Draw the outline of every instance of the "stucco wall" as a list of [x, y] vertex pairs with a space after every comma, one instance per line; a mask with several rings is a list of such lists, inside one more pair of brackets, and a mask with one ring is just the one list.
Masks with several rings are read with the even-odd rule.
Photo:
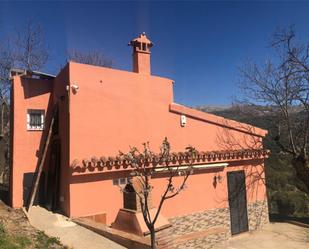
[[71, 174], [70, 176], [69, 163], [69, 102], [69, 96], [67, 88], [70, 84], [69, 73], [69, 67], [70, 66], [66, 65], [57, 76], [54, 81], [53, 92], [53, 102], [58, 104], [59, 112], [59, 128], [60, 150], [60, 156], [61, 160], [60, 171], [60, 191], [59, 196], [60, 202], [60, 207], [65, 214], [69, 216], [70, 214], [70, 198], [69, 185]]
[[[187, 117], [187, 127], [180, 127], [180, 113], [170, 112], [169, 107], [173, 100], [173, 84], [171, 80], [153, 76], [78, 64], [70, 62], [70, 83], [79, 86], [78, 92], [70, 94], [70, 161], [77, 159], [81, 161], [86, 158], [105, 156], [117, 156], [120, 150], [125, 152], [129, 150], [129, 146], [141, 147], [143, 142], [149, 141], [152, 149], [157, 152], [164, 138], [167, 136], [173, 151], [183, 151], [189, 144], [195, 146], [197, 150], [204, 151], [230, 149], [255, 148], [261, 145], [261, 138], [191, 117]], [[103, 213], [107, 212], [107, 222], [112, 223], [118, 211], [123, 205], [122, 194], [117, 186], [112, 185], [112, 178], [118, 175], [102, 173], [86, 174], [72, 177], [70, 188], [71, 208], [70, 206], [71, 216], [79, 216]], [[220, 207], [227, 207], [227, 194], [226, 171], [246, 168], [247, 175], [251, 175], [250, 170], [262, 170], [262, 166], [243, 165], [235, 163], [221, 172], [222, 180], [214, 189], [213, 178], [218, 172], [211, 171], [203, 174], [196, 174], [190, 177], [187, 189], [179, 196], [167, 202], [162, 210], [162, 214], [168, 217]], [[157, 178], [153, 180], [154, 190], [154, 204], [158, 202], [166, 182], [165, 178]], [[249, 201], [265, 199], [265, 188], [264, 183], [259, 183], [259, 187], [254, 190], [255, 194], [250, 197], [250, 191], [255, 188], [250, 188], [247, 193]]]
[[[23, 186], [24, 174], [34, 172], [37, 164], [39, 148], [43, 145], [42, 137], [42, 133], [46, 131], [27, 131], [27, 121], [26, 117], [28, 109], [41, 109], [47, 111], [49, 105], [51, 105], [51, 101], [50, 97], [52, 86], [52, 81], [48, 80], [28, 79], [26, 78], [14, 77], [12, 81], [12, 93], [13, 101], [11, 106], [13, 118], [13, 123], [12, 151], [12, 161], [11, 196], [11, 203], [13, 207], [21, 207], [23, 204]], [[48, 118], [47, 120], [44, 122], [48, 122]]]
[[[130, 172], [100, 172], [72, 175], [69, 166], [74, 159], [80, 160], [94, 156], [116, 156], [120, 150], [125, 152], [129, 150], [129, 146], [141, 147], [142, 143], [149, 141], [152, 150], [158, 152], [163, 139], [167, 137], [172, 147], [172, 151], [184, 151], [185, 147], [190, 144], [200, 151], [205, 151], [231, 149], [255, 148], [261, 145], [261, 137], [253, 136], [243, 132], [197, 118], [187, 116], [187, 126], [181, 127], [180, 123], [180, 113], [170, 111], [170, 106], [173, 102], [173, 84], [172, 80], [154, 76], [74, 63], [69, 63], [60, 73], [54, 81], [13, 78], [13, 126], [14, 131], [13, 140], [13, 192], [12, 206], [17, 207], [22, 206], [22, 191], [23, 173], [34, 172], [37, 162], [37, 152], [42, 144], [42, 131], [26, 131], [26, 117], [27, 109], [37, 109], [52, 110], [47, 106], [59, 102], [59, 114], [60, 122], [59, 137], [61, 141], [61, 177], [60, 190], [61, 207], [66, 215], [74, 217], [107, 213], [107, 224], [113, 222], [119, 209], [123, 207], [122, 193], [118, 186], [113, 185], [112, 179], [128, 177]], [[247, 197], [249, 203], [259, 200], [264, 200], [266, 196], [263, 168], [263, 161], [255, 162], [251, 161], [245, 163], [236, 161], [221, 171], [212, 170], [195, 172], [188, 180], [188, 188], [175, 198], [166, 202], [162, 210], [162, 214], [167, 217], [172, 217], [215, 208], [224, 208], [228, 206], [226, 173], [231, 170], [245, 169], [247, 178]], [[165, 178], [157, 176], [152, 181], [154, 187], [153, 196], [154, 204], [158, 203], [166, 182]], [[213, 180], [216, 175], [222, 176], [221, 181], [214, 187]], [[76, 93], [72, 92], [71, 85], [77, 85], [79, 88]], [[53, 83], [53, 99], [49, 98]]]
[[[220, 140], [220, 135], [224, 132], [222, 127], [203, 121], [188, 117], [186, 127], [180, 127], [180, 114], [169, 112], [169, 106], [173, 101], [173, 85], [172, 80], [154, 76], [117, 70], [74, 63], [70, 63], [70, 82], [80, 87], [76, 94], [71, 93], [70, 100], [70, 141], [71, 145], [70, 156], [71, 160], [100, 155], [114, 156], [118, 154], [120, 150], [125, 151], [129, 150], [129, 145], [141, 147], [142, 143], [149, 141], [152, 149], [158, 151], [164, 137], [168, 137], [173, 151], [182, 151], [190, 144], [203, 151], [223, 149], [225, 145]], [[239, 146], [247, 147], [253, 137], [228, 129], [228, 135], [238, 139]]]
[[[266, 199], [266, 189], [264, 184], [265, 178], [263, 171], [262, 161], [259, 161], [254, 164], [247, 164], [239, 166], [231, 166], [227, 167], [223, 170], [207, 170], [196, 171], [189, 178], [187, 182], [187, 188], [177, 196], [166, 201], [162, 209], [162, 215], [168, 218], [216, 208], [228, 208], [227, 172], [238, 170], [245, 170], [246, 176], [247, 198], [248, 203], [253, 203], [257, 201]], [[70, 186], [71, 208], [71, 215], [76, 217], [94, 214], [107, 213], [107, 223], [109, 224], [114, 221], [119, 209], [123, 207], [123, 194], [118, 186], [113, 185], [112, 179], [129, 176], [127, 172], [115, 172], [111, 173], [97, 173], [86, 175], [73, 176], [74, 180]], [[153, 178], [151, 183], [153, 187], [152, 196], [154, 206], [157, 206], [166, 186], [166, 178], [158, 174], [158, 178]], [[214, 187], [214, 177], [219, 175], [223, 178]], [[180, 176], [175, 179], [175, 188], [181, 180]]]
[[[162, 214], [167, 217], [171, 217], [217, 208], [224, 208], [228, 207], [227, 171], [244, 170], [246, 175], [247, 199], [249, 203], [259, 200], [264, 200], [266, 197], [266, 189], [264, 183], [265, 177], [259, 174], [263, 170], [261, 165], [257, 161], [257, 165], [247, 164], [240, 166], [230, 166], [221, 171], [211, 170], [204, 170], [198, 171], [196, 170], [194, 175], [190, 176], [187, 182], [187, 188], [174, 198], [169, 200], [164, 204], [164, 208], [162, 210]], [[154, 186], [153, 197], [154, 203], [159, 203], [162, 194], [166, 186], [166, 182], [165, 178], [158, 178], [153, 181]], [[221, 181], [214, 185], [214, 177], [219, 175], [221, 176]], [[252, 181], [252, 170], [257, 177], [256, 180]], [[181, 177], [178, 177], [178, 182], [181, 182]], [[175, 183], [177, 187], [177, 180]]]
[[[20, 207], [27, 203], [23, 203], [23, 182], [25, 173], [34, 173], [36, 168], [39, 154], [42, 150], [43, 145], [46, 139], [50, 121], [55, 104], [58, 104], [59, 110], [59, 132], [58, 136], [60, 141], [61, 158], [60, 173], [60, 207], [65, 214], [69, 215], [70, 211], [69, 190], [70, 175], [69, 164], [69, 111], [68, 113], [69, 101], [67, 86], [69, 83], [69, 67], [65, 66], [55, 79], [46, 80], [44, 79], [36, 79], [28, 77], [14, 77], [12, 81], [12, 142], [11, 146], [12, 152], [12, 170], [11, 199], [13, 207]], [[44, 131], [27, 131], [26, 113], [28, 109], [40, 109], [45, 110], [45, 127]], [[44, 170], [49, 163], [49, 152], [48, 150], [46, 164]]]

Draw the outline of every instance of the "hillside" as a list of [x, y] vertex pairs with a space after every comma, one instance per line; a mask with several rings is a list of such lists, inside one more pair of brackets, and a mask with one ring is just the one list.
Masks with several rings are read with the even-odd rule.
[[42, 232], [38, 230], [31, 226], [27, 218], [24, 213], [21, 209], [14, 209], [5, 205], [0, 199], [0, 249], [64, 249], [68, 248], [60, 244], [58, 239], [53, 237], [49, 237]]

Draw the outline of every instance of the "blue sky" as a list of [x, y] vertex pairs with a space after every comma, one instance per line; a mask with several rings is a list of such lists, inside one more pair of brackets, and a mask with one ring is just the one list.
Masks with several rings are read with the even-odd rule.
[[278, 27], [296, 26], [296, 30], [302, 39], [309, 40], [309, 2], [298, 2], [230, 1], [226, 2], [186, 1], [152, 2], [148, 1], [138, 2], [124, 1], [68, 2], [26, 2], [0, 2], [0, 38], [10, 34], [17, 28], [21, 27], [26, 20], [30, 18], [41, 23], [45, 32], [46, 40], [52, 56], [50, 62], [44, 70], [51, 73], [56, 73], [63, 64], [66, 51], [73, 49], [84, 51], [93, 50], [99, 50], [114, 61], [114, 67], [126, 70], [131, 70], [131, 49], [127, 45], [130, 39], [145, 31], [155, 45], [152, 50], [152, 70], [153, 74], [175, 79], [174, 91], [175, 101], [186, 105], [193, 106], [206, 104], [221, 105], [231, 104], [234, 96], [238, 96], [237, 83], [239, 79], [238, 67], [242, 65], [248, 58], [258, 61], [263, 61], [273, 55], [267, 45], [271, 34]]

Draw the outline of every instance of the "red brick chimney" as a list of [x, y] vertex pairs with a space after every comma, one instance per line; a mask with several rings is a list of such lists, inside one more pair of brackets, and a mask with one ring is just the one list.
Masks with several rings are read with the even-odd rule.
[[129, 42], [129, 43], [133, 48], [133, 72], [145, 74], [151, 74], [150, 59], [150, 49], [153, 45], [153, 44], [147, 37], [144, 31], [140, 36], [136, 38]]

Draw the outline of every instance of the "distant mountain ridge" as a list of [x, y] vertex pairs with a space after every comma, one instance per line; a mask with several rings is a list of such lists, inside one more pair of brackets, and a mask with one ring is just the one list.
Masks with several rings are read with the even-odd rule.
[[203, 106], [198, 106], [194, 108], [205, 112], [211, 112], [222, 111], [232, 108], [232, 105], [201, 105]]
[[[250, 124], [265, 129], [265, 128], [269, 128], [267, 124], [264, 124], [263, 120], [273, 111], [271, 107], [258, 106], [246, 105], [242, 105], [238, 104], [240, 105], [221, 105], [223, 106], [217, 105], [219, 106], [213, 105], [206, 105], [195, 107], [195, 109], [216, 115], [226, 118]], [[260, 117], [259, 120], [255, 118]]]

